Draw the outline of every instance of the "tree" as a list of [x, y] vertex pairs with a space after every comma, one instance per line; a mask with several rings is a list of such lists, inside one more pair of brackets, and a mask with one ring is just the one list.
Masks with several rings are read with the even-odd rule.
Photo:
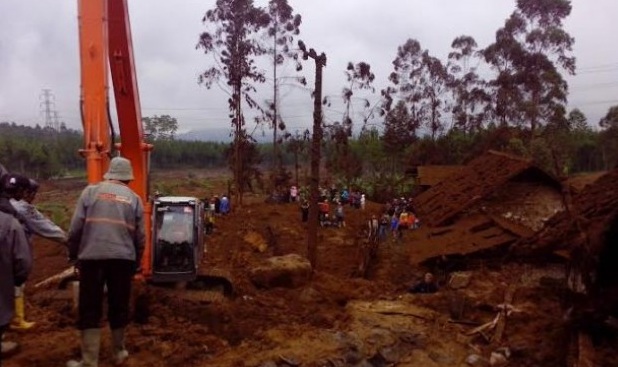
[[[291, 50], [291, 46], [294, 41], [294, 37], [301, 33], [299, 28], [302, 21], [301, 15], [293, 13], [293, 8], [289, 5], [287, 0], [270, 0], [268, 6], [268, 13], [270, 21], [268, 28], [267, 27], [268, 36], [272, 41], [272, 49], [268, 52], [272, 54], [273, 70], [273, 101], [271, 105], [272, 114], [271, 117], [273, 132], [273, 167], [281, 165], [281, 158], [278, 152], [278, 147], [277, 130], [285, 130], [285, 125], [280, 119], [278, 111], [278, 104], [279, 80], [277, 74], [278, 70], [278, 66], [283, 64], [286, 59], [290, 59], [298, 60], [298, 53]], [[297, 62], [296, 70], [298, 71], [303, 67]]]
[[437, 134], [444, 129], [442, 118], [442, 111], [446, 110], [444, 95], [449, 85], [449, 76], [447, 70], [439, 59], [431, 56], [426, 51], [422, 58], [421, 80], [422, 98], [422, 104], [428, 112], [427, 126], [431, 134], [432, 141], [435, 141]]
[[358, 150], [363, 162], [363, 169], [364, 173], [368, 173], [370, 177], [375, 177], [386, 168], [388, 160], [386, 160], [380, 136], [380, 132], [378, 131], [377, 127], [373, 126], [370, 128], [364, 126], [359, 135], [357, 142]]
[[[355, 99], [354, 95], [356, 91], [367, 90], [374, 92], [372, 84], [375, 78], [374, 74], [371, 70], [370, 64], [363, 62], [355, 63], [349, 62], [345, 71], [347, 85], [342, 90], [341, 96], [344, 103], [345, 107], [341, 122], [337, 122], [330, 127], [329, 131], [329, 135], [334, 144], [335, 154], [331, 154], [330, 158], [330, 167], [332, 171], [342, 175], [348, 186], [352, 179], [359, 176], [362, 172], [362, 163], [360, 158], [351, 152], [349, 144], [349, 139], [352, 135], [353, 127], [353, 103]], [[367, 109], [371, 106], [367, 99], [360, 98], [364, 108]]]
[[410, 112], [410, 117], [414, 125], [419, 127], [423, 125], [426, 119], [426, 108], [420, 103], [423, 96], [422, 81], [423, 58], [426, 51], [423, 51], [418, 41], [413, 39], [408, 39], [404, 44], [398, 47], [397, 54], [393, 62], [394, 70], [389, 76], [389, 80], [392, 84], [382, 91], [384, 102], [382, 108], [383, 114], [387, 114], [390, 111], [395, 100], [403, 100]]
[[298, 187], [299, 183], [299, 158], [307, 149], [311, 134], [307, 128], [302, 134], [298, 131], [293, 135], [289, 134], [287, 141], [287, 151], [293, 154], [294, 159], [295, 175], [295, 183]]
[[[197, 48], [203, 49], [205, 54], [213, 54], [215, 61], [215, 66], [209, 68], [199, 76], [198, 82], [210, 89], [215, 82], [231, 96], [228, 101], [232, 126], [234, 130], [234, 152], [233, 157], [234, 177], [237, 189], [236, 195], [238, 204], [242, 205], [243, 190], [244, 186], [242, 180], [244, 170], [248, 170], [252, 167], [244, 167], [243, 163], [250, 162], [241, 156], [250, 153], [241, 149], [251, 146], [244, 143], [243, 138], [247, 135], [242, 107], [243, 99], [247, 104], [249, 108], [259, 107], [252, 95], [256, 90], [255, 83], [263, 83], [265, 79], [264, 72], [256, 66], [255, 58], [267, 52], [255, 36], [269, 24], [269, 16], [263, 9], [254, 6], [253, 0], [217, 0], [215, 8], [207, 11], [202, 21], [214, 27], [212, 31], [203, 32], [200, 36]], [[219, 82], [223, 79], [226, 83], [227, 87], [222, 86]]]
[[606, 114], [600, 121], [600, 126], [607, 129], [612, 128], [618, 128], [618, 105], [610, 107], [610, 108]]
[[559, 68], [574, 75], [575, 65], [575, 58], [569, 55], [575, 40], [563, 29], [562, 21], [571, 13], [571, 5], [569, 0], [518, 0], [516, 9], [506, 21], [504, 27], [496, 32], [496, 41], [483, 51], [484, 58], [497, 72], [497, 76], [491, 83], [496, 97], [494, 110], [504, 123], [512, 122], [526, 124], [530, 131], [530, 138], [534, 137], [535, 133], [539, 126], [545, 124], [564, 110], [567, 96], [567, 84], [560, 73]]
[[576, 108], [569, 112], [567, 119], [570, 128], [574, 130], [585, 131], [590, 129], [589, 124], [588, 126], [587, 118], [583, 112]]
[[450, 85], [452, 92], [454, 101], [452, 110], [455, 126], [464, 133], [471, 133], [480, 129], [486, 116], [490, 99], [484, 87], [484, 82], [476, 72], [479, 62], [478, 58], [479, 54], [476, 41], [470, 36], [459, 36], [452, 42], [451, 46], [453, 49], [448, 56], [448, 60], [447, 69], [450, 75]]
[[405, 102], [403, 100], [399, 100], [393, 109], [385, 116], [384, 125], [384, 132], [382, 138], [384, 152], [390, 157], [389, 164], [391, 168], [391, 174], [400, 168], [404, 161], [406, 154], [406, 148], [417, 139], [416, 131], [420, 127], [417, 122], [412, 119]]
[[610, 169], [615, 167], [618, 162], [618, 105], [610, 107], [610, 108], [605, 116], [600, 120], [599, 124], [604, 129], [600, 134], [600, 142], [605, 169]]
[[152, 117], [145, 117], [142, 119], [143, 121], [145, 133], [149, 141], [164, 140], [174, 140], [176, 132], [178, 128], [178, 124], [177, 119], [172, 117], [168, 115], [164, 115], [158, 116], [156, 115]]
[[[239, 180], [236, 180], [235, 185], [235, 192], [245, 192], [245, 190], [254, 191], [253, 182], [257, 182], [260, 186], [262, 183], [262, 175], [258, 168], [257, 168], [261, 162], [262, 158], [255, 140], [245, 132], [241, 136], [233, 141], [226, 154], [231, 169], [233, 167], [238, 163], [235, 157], [235, 152], [240, 151], [244, 153], [240, 157], [242, 160], [241, 165], [243, 168], [240, 174]], [[241, 147], [236, 147], [236, 143], [242, 145]]]

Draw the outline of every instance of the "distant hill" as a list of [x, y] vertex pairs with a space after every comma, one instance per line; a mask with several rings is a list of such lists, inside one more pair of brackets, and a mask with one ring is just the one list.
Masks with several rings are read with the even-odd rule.
[[[230, 135], [231, 131], [231, 128], [210, 128], [206, 129], [192, 130], [182, 133], [176, 135], [176, 140], [195, 141], [222, 142], [227, 143], [231, 142], [234, 137]], [[272, 141], [272, 131], [266, 131], [264, 137], [260, 131], [259, 131], [254, 134], [254, 138], [260, 143]]]
[[[192, 130], [182, 133], [176, 134], [176, 139], [180, 140], [191, 141], [221, 142], [230, 143], [233, 138], [230, 134], [232, 130], [229, 128], [210, 128], [206, 129]], [[253, 136], [258, 143], [272, 143], [272, 130], [261, 130], [259, 129], [254, 132]], [[360, 130], [360, 126], [355, 125], [353, 129], [353, 137], [358, 137]]]
[[230, 134], [231, 129], [227, 128], [210, 128], [208, 129], [192, 130], [182, 133], [176, 135], [176, 139], [180, 140], [193, 141], [201, 141], [224, 142], [231, 142], [232, 138]]

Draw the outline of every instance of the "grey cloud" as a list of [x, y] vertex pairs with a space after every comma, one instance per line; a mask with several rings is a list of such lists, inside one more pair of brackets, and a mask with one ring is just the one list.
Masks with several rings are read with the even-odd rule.
[[[444, 60], [455, 37], [464, 34], [472, 35], [482, 48], [493, 41], [495, 33], [515, 7], [515, 1], [479, 0], [290, 0], [290, 4], [304, 17], [300, 36], [309, 46], [326, 53], [329, 61], [325, 73], [325, 95], [338, 96], [344, 83], [344, 70], [348, 61], [365, 61], [370, 63], [376, 74], [377, 89], [386, 86], [396, 49], [408, 38], [415, 38], [434, 55]], [[0, 120], [13, 120], [20, 123], [42, 122], [39, 113], [39, 93], [42, 88], [51, 88], [56, 96], [56, 108], [72, 127], [79, 127], [79, 65], [77, 35], [77, 2], [73, 0], [54, 1], [42, 0], [1, 0], [0, 8]], [[204, 30], [201, 19], [206, 10], [214, 6], [214, 0], [131, 0], [130, 5], [131, 19], [141, 102], [144, 115], [169, 114], [178, 117], [183, 130], [208, 126], [228, 126], [227, 111], [227, 96], [216, 88], [209, 90], [197, 84], [197, 75], [212, 63], [211, 58], [195, 48], [199, 33]], [[570, 107], [580, 107], [593, 122], [598, 120], [612, 104], [618, 84], [618, 50], [607, 43], [618, 32], [618, 26], [611, 17], [618, 13], [618, 2], [611, 0], [573, 0], [573, 13], [566, 23], [566, 28], [576, 39], [574, 51], [583, 70], [579, 75], [569, 78], [571, 88]], [[312, 105], [308, 95], [289, 88], [283, 95], [282, 113], [289, 125], [302, 127], [310, 125]], [[326, 116], [336, 120], [341, 106], [334, 104]], [[306, 61], [304, 73], [312, 84], [313, 65]], [[262, 99], [270, 99], [270, 87], [264, 85]], [[610, 64], [603, 72], [588, 67]], [[258, 0], [256, 4], [265, 5], [267, 0]]]

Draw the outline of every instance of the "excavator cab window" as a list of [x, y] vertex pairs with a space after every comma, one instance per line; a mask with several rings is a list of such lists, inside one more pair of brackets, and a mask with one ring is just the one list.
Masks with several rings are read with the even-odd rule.
[[154, 242], [153, 273], [161, 275], [166, 274], [172, 276], [175, 274], [194, 274], [196, 263], [196, 240], [199, 236], [197, 230], [195, 207], [189, 204], [181, 204], [179, 205], [163, 205], [155, 207], [154, 230], [153, 234]]

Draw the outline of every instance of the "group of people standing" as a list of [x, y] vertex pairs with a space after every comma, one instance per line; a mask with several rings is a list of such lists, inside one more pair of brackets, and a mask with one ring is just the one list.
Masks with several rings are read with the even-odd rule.
[[227, 195], [223, 194], [219, 199], [219, 195], [215, 195], [208, 197], [204, 198], [204, 203], [206, 203], [204, 223], [205, 223], [204, 229], [206, 234], [210, 234], [213, 232], [216, 219], [217, 216], [224, 215], [228, 215], [231, 210], [231, 204], [229, 199]]
[[[129, 302], [133, 277], [140, 272], [141, 259], [145, 243], [144, 213], [142, 200], [127, 186], [134, 178], [130, 161], [121, 157], [115, 157], [110, 162], [109, 169], [100, 183], [87, 186], [79, 196], [68, 234], [38, 211], [32, 203], [38, 189], [36, 181], [8, 172], [0, 165], [0, 335], [12, 328], [28, 329], [34, 326], [25, 320], [23, 287], [33, 267], [32, 234], [36, 234], [67, 245], [69, 264], [74, 265], [79, 277], [79, 301], [77, 326], [80, 331], [81, 359], [67, 362], [67, 367], [98, 367], [104, 295], [107, 291], [107, 317], [111, 331], [114, 364], [119, 365], [127, 360], [128, 352], [125, 347], [125, 328], [129, 321]], [[3, 341], [3, 349], [17, 346]]]
[[[318, 202], [318, 220], [321, 227], [336, 227], [340, 228], [346, 226], [345, 217], [345, 211], [344, 207], [348, 205], [351, 207], [364, 210], [366, 205], [366, 196], [358, 191], [349, 192], [347, 188], [339, 190], [333, 185], [330, 190], [323, 187], [319, 188], [320, 196]], [[298, 196], [299, 191], [296, 186], [292, 186], [290, 190], [290, 201], [295, 202], [300, 199], [301, 218], [302, 222], [307, 222], [309, 214], [309, 200]]]
[[387, 238], [387, 232], [391, 233], [393, 241], [400, 241], [403, 237], [403, 232], [408, 229], [417, 229], [420, 225], [420, 221], [417, 216], [412, 198], [406, 199], [402, 197], [391, 200], [385, 204], [383, 212], [381, 216], [373, 215], [368, 221], [368, 240], [375, 243], [383, 241]]

